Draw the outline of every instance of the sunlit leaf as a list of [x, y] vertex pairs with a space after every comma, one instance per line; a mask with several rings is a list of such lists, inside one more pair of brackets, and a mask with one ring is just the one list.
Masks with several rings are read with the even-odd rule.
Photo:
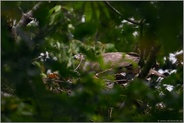
[[86, 4], [85, 2], [85, 21], [87, 22], [91, 21], [91, 20], [93, 16], [93, 12], [91, 4], [91, 2], [87, 2]]

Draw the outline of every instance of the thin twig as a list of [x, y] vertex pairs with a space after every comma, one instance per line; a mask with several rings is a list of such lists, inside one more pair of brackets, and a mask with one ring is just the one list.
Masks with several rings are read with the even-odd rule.
[[107, 69], [103, 71], [96, 73], [95, 76], [98, 77], [99, 75], [109, 71], [113, 69], [111, 68], [109, 69]]
[[124, 82], [128, 82], [128, 80], [126, 79], [121, 79], [113, 81], [112, 80], [104, 79], [104, 81], [112, 83], [124, 81]]
[[84, 58], [80, 57], [80, 62], [76, 68], [75, 67], [74, 71], [78, 71], [76, 70], [81, 66], [83, 59]]
[[[111, 8], [112, 12], [113, 11], [122, 18], [123, 18], [123, 15], [116, 9], [107, 1], [104, 2]], [[127, 18], [123, 19], [133, 24], [138, 25], [141, 23], [131, 20], [132, 19], [125, 19]]]
[[60, 83], [64, 82], [65, 81], [55, 79], [43, 78], [43, 80], [48, 81], [52, 81]]
[[109, 117], [111, 118], [112, 116], [113, 107], [110, 107]]

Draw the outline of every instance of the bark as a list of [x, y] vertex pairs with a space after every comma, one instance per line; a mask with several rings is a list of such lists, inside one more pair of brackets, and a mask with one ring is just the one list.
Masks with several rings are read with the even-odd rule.
[[21, 39], [26, 42], [26, 45], [27, 43], [29, 47], [32, 47], [33, 46], [33, 42], [31, 38], [23, 29], [25, 27], [26, 27], [27, 24], [33, 20], [33, 13], [39, 8], [42, 3], [43, 2], [38, 2], [32, 9], [27, 12], [26, 13], [22, 12], [22, 16], [18, 23], [15, 25], [16, 26], [12, 28], [12, 32], [14, 36], [15, 34], [15, 38], [17, 41], [17, 37], [20, 36]]
[[138, 78], [142, 79], [146, 78], [149, 73], [149, 72], [156, 62], [156, 56], [160, 48], [160, 46], [156, 46], [158, 47], [152, 47], [151, 53], [150, 54], [146, 61], [145, 65], [143, 67], [140, 72], [138, 76]]

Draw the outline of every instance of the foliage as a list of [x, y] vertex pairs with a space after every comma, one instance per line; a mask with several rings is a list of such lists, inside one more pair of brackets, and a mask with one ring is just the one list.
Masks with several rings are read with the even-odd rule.
[[[84, 2], [69, 2], [65, 1], [49, 2], [40, 2], [39, 6], [34, 9], [28, 19], [27, 25], [21, 25], [20, 21], [24, 15], [34, 7], [39, 2], [7, 2], [3, 1], [1, 4], [1, 25], [2, 29], [1, 36], [2, 45], [1, 56], [1, 68], [2, 72], [1, 77], [1, 91], [11, 94], [11, 96], [2, 96], [1, 105], [2, 121], [5, 122], [17, 121], [15, 122], [28, 121], [46, 122], [63, 121], [100, 121], [104, 122], [143, 121], [183, 121], [183, 54], [178, 55], [175, 63], [169, 61], [169, 54], [182, 50], [183, 28], [182, 30], [183, 20], [183, 2], [153, 2], [149, 1], [145, 2], [127, 2], [123, 1], [113, 2], [92, 1]], [[135, 52], [139, 53], [144, 61], [149, 61], [149, 56], [153, 56], [155, 61], [159, 63], [159, 69], [171, 71], [175, 70], [176, 72], [168, 74], [167, 78], [153, 77], [148, 81], [137, 77], [125, 86], [120, 85], [115, 82], [113, 88], [107, 88], [108, 83], [104, 80], [107, 79], [114, 82], [114, 77], [112, 74], [97, 78], [94, 77], [95, 73], [89, 72], [84, 72], [76, 69], [80, 63], [74, 59], [74, 55], [80, 53], [85, 54], [88, 60], [99, 62], [103, 67], [103, 64], [97, 56], [106, 52], [117, 52]], [[48, 78], [47, 72], [49, 68], [52, 72], [57, 70], [59, 74], [52, 74], [54, 78]], [[159, 48], [154, 55], [151, 54], [153, 48]], [[173, 89], [170, 92], [166, 86], [172, 85]], [[142, 67], [146, 66], [150, 62], [145, 62]]]

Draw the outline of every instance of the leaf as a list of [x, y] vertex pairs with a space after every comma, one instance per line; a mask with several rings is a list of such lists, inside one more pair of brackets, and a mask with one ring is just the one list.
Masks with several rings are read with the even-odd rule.
[[56, 5], [54, 8], [55, 12], [57, 12], [61, 10], [61, 5]]
[[95, 11], [96, 16], [97, 20], [100, 19], [100, 11], [98, 2], [94, 2], [93, 6], [95, 6], [93, 8]]
[[[102, 9], [104, 14], [105, 14], [108, 19], [110, 19], [110, 15], [107, 7], [106, 7], [104, 2], [99, 2], [99, 5], [101, 9]], [[101, 11], [101, 16], [103, 16], [102, 12]]]
[[97, 27], [96, 23], [90, 22], [84, 22], [86, 23], [82, 23], [78, 25], [74, 32], [74, 38], [81, 40], [83, 38], [87, 36], [92, 36], [96, 31], [96, 27], [97, 29], [96, 25]]
[[93, 16], [93, 12], [91, 4], [93, 3], [90, 2], [86, 2], [85, 4], [85, 8], [84, 12], [85, 16], [85, 20], [86, 22], [90, 22]]

